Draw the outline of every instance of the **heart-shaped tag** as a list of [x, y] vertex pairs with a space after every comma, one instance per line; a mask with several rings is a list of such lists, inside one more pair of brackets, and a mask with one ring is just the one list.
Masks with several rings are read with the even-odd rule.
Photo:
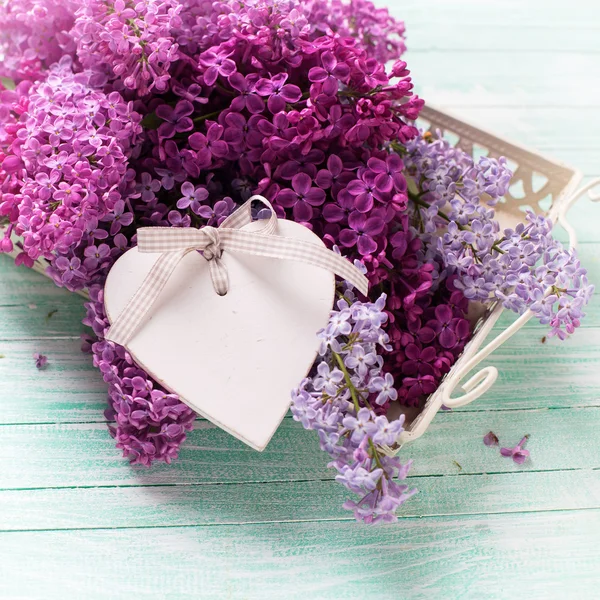
[[[308, 373], [315, 359], [319, 343], [316, 332], [327, 324], [335, 294], [335, 275], [328, 270], [302, 262], [225, 251], [221, 258], [228, 271], [229, 289], [225, 296], [215, 294], [207, 260], [197, 252], [190, 252], [179, 263], [151, 310], [126, 346], [134, 360], [158, 382], [198, 413], [258, 451], [265, 448], [290, 406], [290, 393]], [[105, 306], [109, 321], [113, 323], [136, 292], [158, 259], [158, 254], [140, 252], [135, 247], [124, 254], [111, 269], [105, 285]], [[322, 240], [303, 225], [291, 221], [279, 220], [275, 234], [324, 246]], [[254, 221], [241, 229], [255, 232], [261, 226]]]

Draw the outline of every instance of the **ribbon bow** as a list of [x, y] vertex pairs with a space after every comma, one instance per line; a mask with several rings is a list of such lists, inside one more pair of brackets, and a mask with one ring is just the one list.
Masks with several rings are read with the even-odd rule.
[[[139, 252], [161, 254], [140, 287], [107, 332], [106, 339], [125, 346], [131, 339], [163, 289], [180, 261], [191, 251], [200, 250], [208, 263], [213, 286], [217, 294], [226, 295], [229, 284], [227, 269], [221, 259], [223, 251], [239, 252], [266, 257], [300, 261], [329, 270], [355, 286], [363, 295], [367, 295], [369, 283], [366, 277], [348, 260], [323, 246], [305, 241], [273, 235], [277, 225], [277, 217], [270, 202], [264, 197], [255, 195], [222, 222], [218, 228], [207, 226], [201, 229], [187, 228], [154, 227], [140, 228], [137, 233]], [[246, 231], [239, 229], [252, 221], [251, 207], [252, 201], [259, 201], [272, 212], [258, 231]]]

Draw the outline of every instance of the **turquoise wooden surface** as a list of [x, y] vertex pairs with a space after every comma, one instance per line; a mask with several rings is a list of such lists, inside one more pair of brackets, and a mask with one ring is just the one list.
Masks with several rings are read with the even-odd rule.
[[[0, 261], [0, 598], [191, 598], [303, 599], [406, 598], [595, 598], [600, 578], [600, 293], [594, 300], [583, 328], [569, 342], [543, 341], [544, 328], [531, 323], [492, 357], [501, 377], [485, 398], [457, 411], [439, 414], [427, 434], [402, 452], [415, 461], [410, 480], [421, 492], [403, 507], [398, 524], [373, 529], [356, 525], [340, 507], [344, 497], [313, 437], [288, 417], [265, 452], [259, 455], [199, 418], [177, 464], [149, 469], [132, 469], [114, 448], [102, 418], [106, 388], [88, 360], [78, 352], [83, 311], [81, 300], [1, 257]], [[600, 9], [596, 2], [436, 0], [391, 1], [393, 12], [407, 20], [409, 51], [407, 57], [420, 93], [436, 106], [576, 166], [588, 177], [600, 176]], [[593, 281], [600, 285], [600, 206], [585, 200], [571, 211], [581, 239], [581, 254]], [[491, 429], [509, 444], [529, 432], [532, 460], [521, 468], [482, 444], [482, 436]], [[48, 371], [37, 372], [30, 355], [38, 350], [50, 356]], [[512, 320], [506, 314], [499, 326]]]

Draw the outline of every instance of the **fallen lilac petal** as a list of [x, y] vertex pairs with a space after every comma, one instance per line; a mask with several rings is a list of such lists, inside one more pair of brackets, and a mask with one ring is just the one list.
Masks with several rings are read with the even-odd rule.
[[491, 431], [489, 433], [484, 436], [483, 441], [486, 446], [495, 446], [499, 444], [499, 440], [495, 433]]

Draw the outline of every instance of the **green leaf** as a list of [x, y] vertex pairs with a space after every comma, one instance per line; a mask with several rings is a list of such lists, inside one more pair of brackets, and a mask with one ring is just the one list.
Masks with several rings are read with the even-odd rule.
[[163, 121], [153, 112], [146, 115], [143, 119], [141, 123], [144, 128], [152, 130], [156, 130], [160, 126]]
[[16, 87], [15, 81], [10, 78], [6, 77], [0, 77], [0, 81], [5, 88], [9, 90], [14, 90]]

